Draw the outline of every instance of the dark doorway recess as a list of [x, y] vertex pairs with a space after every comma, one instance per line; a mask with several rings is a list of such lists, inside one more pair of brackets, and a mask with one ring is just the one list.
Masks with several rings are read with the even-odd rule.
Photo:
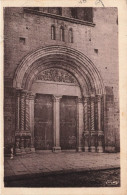
[[44, 150], [51, 150], [53, 146], [53, 104], [52, 97], [53, 96], [49, 95], [36, 94], [35, 103], [35, 109], [34, 113], [35, 121], [34, 133], [35, 139], [35, 149]]
[[63, 96], [61, 100], [60, 107], [60, 145], [62, 150], [71, 149], [76, 149], [77, 141], [77, 99], [76, 97], [64, 96]]

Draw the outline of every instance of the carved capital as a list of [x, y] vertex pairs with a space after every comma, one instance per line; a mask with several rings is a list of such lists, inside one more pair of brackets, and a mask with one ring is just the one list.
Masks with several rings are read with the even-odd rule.
[[20, 88], [16, 88], [16, 96], [19, 97], [20, 97], [21, 91], [21, 89]]
[[53, 95], [53, 101], [56, 102], [60, 102], [60, 100], [62, 97], [63, 96]]
[[78, 103], [83, 103], [83, 98], [78, 98], [77, 102], [78, 100]]
[[29, 92], [29, 100], [34, 100], [35, 98], [35, 94], [31, 92]]
[[84, 104], [88, 103], [89, 99], [89, 96], [85, 96], [83, 99]]
[[21, 93], [21, 98], [23, 98], [27, 95], [27, 91], [26, 90], [22, 90]]
[[93, 93], [90, 97], [91, 101], [94, 101], [95, 99], [95, 95]]
[[101, 102], [102, 95], [98, 94], [97, 97], [97, 101], [100, 102]]

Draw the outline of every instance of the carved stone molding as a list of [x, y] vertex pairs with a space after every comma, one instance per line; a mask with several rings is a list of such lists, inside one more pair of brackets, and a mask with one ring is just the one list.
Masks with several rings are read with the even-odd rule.
[[41, 74], [40, 72], [38, 76], [37, 74], [36, 80], [48, 81], [59, 82], [69, 83], [73, 83], [77, 85], [78, 85], [78, 83], [76, 79], [69, 73], [66, 71], [62, 69], [54, 68], [50, 68], [50, 69], [42, 71]]
[[53, 95], [52, 99], [53, 99], [54, 102], [60, 102], [60, 98], [61, 100], [62, 96]]
[[78, 103], [83, 103], [83, 99], [82, 98], [78, 98]]

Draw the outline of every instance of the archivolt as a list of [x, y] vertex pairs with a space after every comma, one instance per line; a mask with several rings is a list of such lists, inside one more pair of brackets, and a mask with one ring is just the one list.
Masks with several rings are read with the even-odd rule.
[[22, 88], [28, 90], [30, 90], [32, 84], [37, 74], [43, 70], [50, 68], [61, 68], [71, 73], [77, 80], [80, 86], [83, 95], [90, 95], [91, 93], [100, 94], [104, 94], [104, 87], [102, 79], [99, 72], [96, 67], [92, 62], [92, 61], [85, 56], [85, 55], [78, 51], [74, 49], [62, 46], [49, 46], [36, 50], [36, 51], [29, 54], [22, 60], [17, 69], [14, 76], [13, 85], [14, 88]]

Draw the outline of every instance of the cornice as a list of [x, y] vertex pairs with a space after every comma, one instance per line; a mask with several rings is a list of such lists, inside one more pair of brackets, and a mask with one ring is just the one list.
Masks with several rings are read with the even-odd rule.
[[49, 13], [46, 13], [41, 11], [33, 10], [29, 8], [24, 8], [24, 12], [37, 15], [42, 16], [43, 16], [47, 17], [61, 20], [73, 23], [84, 25], [93, 27], [96, 25], [94, 23], [90, 22], [77, 19], [73, 18], [66, 17], [62, 16]]

